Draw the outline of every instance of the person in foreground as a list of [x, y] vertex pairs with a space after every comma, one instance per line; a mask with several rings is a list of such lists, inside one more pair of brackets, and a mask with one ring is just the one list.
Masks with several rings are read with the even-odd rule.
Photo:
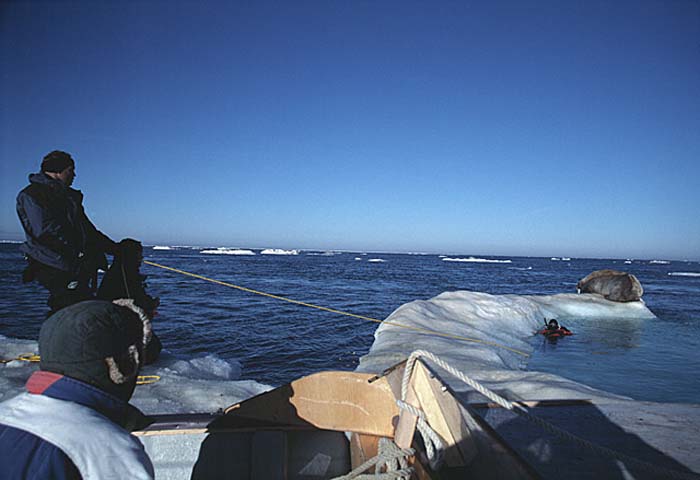
[[0, 479], [122, 479], [153, 479], [153, 466], [142, 445], [127, 429], [143, 428], [149, 420], [128, 402], [133, 393], [150, 328], [139, 315], [129, 308], [98, 300], [91, 300], [72, 305], [57, 312], [44, 322], [39, 336], [40, 369], [28, 379], [26, 392], [0, 404]]
[[84, 197], [80, 191], [71, 188], [75, 176], [75, 164], [70, 154], [57, 150], [49, 153], [43, 159], [40, 172], [29, 175], [30, 184], [17, 195], [17, 212], [25, 233], [26, 240], [20, 250], [27, 256], [28, 265], [23, 274], [24, 283], [36, 280], [49, 291], [50, 314], [66, 306], [92, 297], [96, 286], [98, 268], [107, 269], [106, 253], [114, 255], [118, 249], [117, 244], [94, 226], [85, 213], [82, 203]]

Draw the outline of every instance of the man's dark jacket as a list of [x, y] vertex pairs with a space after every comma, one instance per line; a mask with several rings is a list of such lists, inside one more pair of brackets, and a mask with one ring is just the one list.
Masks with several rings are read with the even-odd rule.
[[94, 270], [106, 267], [105, 252], [113, 254], [117, 245], [93, 225], [86, 215], [82, 203], [83, 196], [80, 191], [70, 188], [60, 181], [41, 173], [29, 175], [30, 184], [19, 193], [17, 199], [17, 211], [26, 235], [26, 241], [21, 248], [24, 254], [45, 265], [77, 275], [80, 270]]

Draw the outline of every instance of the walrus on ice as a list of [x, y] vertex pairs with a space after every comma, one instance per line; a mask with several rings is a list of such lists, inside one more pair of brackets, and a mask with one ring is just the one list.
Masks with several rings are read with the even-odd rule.
[[626, 302], [637, 301], [641, 299], [643, 292], [641, 284], [635, 276], [629, 273], [606, 269], [593, 272], [578, 282], [577, 287], [579, 293], [594, 293], [599, 294], [608, 300], [618, 302]]

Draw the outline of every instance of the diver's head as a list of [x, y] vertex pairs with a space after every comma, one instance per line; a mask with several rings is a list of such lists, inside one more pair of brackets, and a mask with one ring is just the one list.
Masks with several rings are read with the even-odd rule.
[[556, 319], [550, 319], [548, 323], [548, 328], [553, 329], [558, 329], [559, 327], [559, 325]]

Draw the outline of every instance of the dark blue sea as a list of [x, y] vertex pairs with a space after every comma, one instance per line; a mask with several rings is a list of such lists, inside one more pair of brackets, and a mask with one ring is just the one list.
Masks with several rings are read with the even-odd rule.
[[[466, 290], [496, 294], [538, 295], [576, 292], [576, 282], [594, 270], [611, 268], [636, 274], [645, 289], [644, 301], [659, 319], [635, 324], [571, 320], [567, 326], [576, 334], [554, 343], [532, 334], [533, 354], [526, 369], [554, 373], [603, 390], [643, 400], [700, 403], [700, 268], [698, 261], [578, 259], [498, 257], [511, 263], [471, 263], [447, 262], [437, 255], [300, 251], [298, 255], [259, 255], [250, 256], [201, 254], [199, 249], [182, 247], [158, 251], [146, 246], [144, 253], [146, 260], [224, 282], [312, 304], [382, 320], [404, 303], [433, 297], [445, 291]], [[185, 359], [210, 354], [241, 362], [243, 378], [277, 386], [306, 374], [328, 369], [353, 370], [372, 345], [376, 323], [280, 301], [146, 265], [141, 271], [148, 275], [148, 292], [162, 300], [154, 326], [168, 352]], [[36, 339], [47, 309], [45, 291], [37, 284], [22, 284], [20, 277], [25, 264], [17, 244], [0, 244], [0, 335], [11, 338]], [[454, 348], [470, 348], [458, 341]]]

